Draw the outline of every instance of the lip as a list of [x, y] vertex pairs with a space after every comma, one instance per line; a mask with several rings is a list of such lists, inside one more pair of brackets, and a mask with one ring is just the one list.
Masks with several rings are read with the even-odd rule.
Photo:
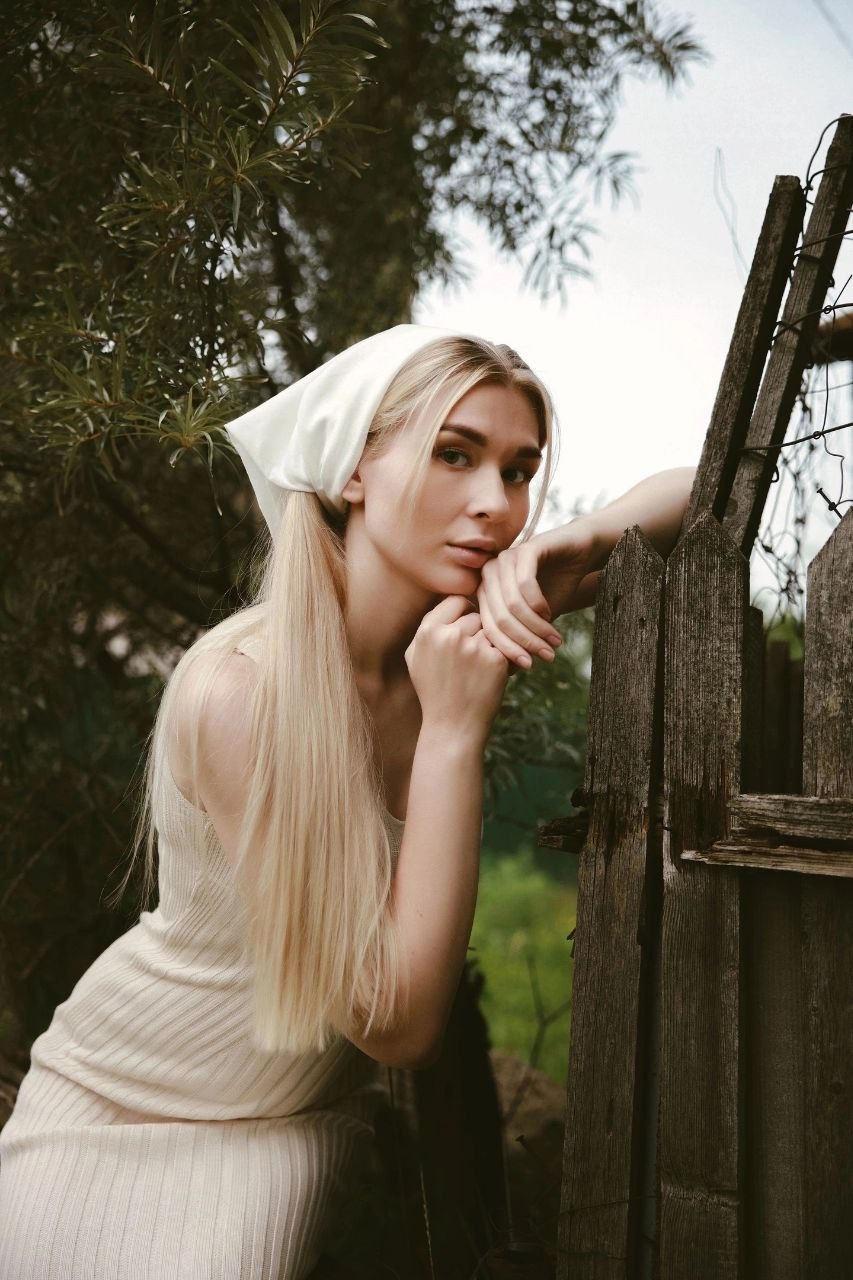
[[447, 544], [448, 548], [461, 563], [474, 568], [482, 568], [485, 563], [493, 557], [493, 553], [483, 551], [468, 547], [464, 547], [453, 544]]
[[479, 538], [475, 539], [470, 539], [466, 542], [458, 544], [449, 544], [454, 546], [481, 551], [494, 555], [497, 551], [497, 544], [494, 539], [488, 538]]

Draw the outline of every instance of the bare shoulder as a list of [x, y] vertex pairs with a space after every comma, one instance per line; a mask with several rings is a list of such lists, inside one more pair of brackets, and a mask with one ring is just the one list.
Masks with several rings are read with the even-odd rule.
[[[203, 702], [199, 722], [198, 786], [201, 806], [209, 816], [231, 862], [236, 858], [236, 838], [247, 797], [251, 758], [249, 707], [259, 672], [255, 661], [243, 653], [233, 652], [224, 661], [213, 676]], [[187, 726], [189, 708], [212, 674], [202, 659], [187, 677], [175, 712], [177, 735], [172, 744], [171, 768], [177, 784], [186, 797], [191, 794], [191, 775]]]
[[[235, 735], [239, 738], [244, 730], [248, 728], [248, 710], [249, 700], [257, 682], [258, 670], [255, 660], [242, 653], [234, 651], [225, 658], [216, 672], [205, 698], [200, 721], [203, 745], [209, 748], [211, 761], [223, 743], [219, 739], [228, 739]], [[195, 693], [204, 677], [203, 666], [195, 676]]]

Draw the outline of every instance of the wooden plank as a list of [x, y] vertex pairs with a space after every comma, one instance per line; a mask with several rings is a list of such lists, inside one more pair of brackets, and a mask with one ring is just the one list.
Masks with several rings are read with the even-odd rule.
[[805, 197], [797, 177], [781, 175], [775, 178], [756, 246], [730, 343], [683, 526], [687, 530], [703, 512], [712, 511], [719, 519], [725, 509], [737, 464], [737, 450], [743, 445], [775, 324], [781, 304], [805, 209]]
[[589, 813], [585, 809], [578, 813], [546, 821], [537, 825], [537, 846], [579, 854], [587, 837], [589, 826]]
[[729, 803], [731, 832], [759, 829], [773, 832], [780, 837], [786, 836], [809, 840], [827, 840], [853, 843], [853, 799], [838, 799], [822, 796], [806, 796], [783, 794], [745, 794], [736, 795]]
[[640, 1217], [637, 1191], [648, 1146], [648, 1107], [644, 1107], [650, 1047], [640, 1032], [649, 1020], [643, 1016], [657, 930], [660, 866], [647, 858], [654, 749], [654, 729], [663, 561], [636, 525], [625, 533], [608, 558], [597, 600], [589, 709], [589, 741], [584, 791], [590, 810], [590, 826], [579, 864], [577, 923], [574, 939], [573, 999], [557, 1274], [560, 1280], [624, 1280], [635, 1273]]
[[[804, 1280], [821, 1280], [850, 1273], [850, 1225], [853, 1218], [853, 1072], [853, 884], [827, 883], [817, 878], [802, 883], [802, 966], [805, 1058], [803, 1134], [804, 1166]], [[810, 566], [808, 573], [804, 684], [803, 789], [816, 796], [853, 798], [853, 646], [850, 641], [850, 620], [853, 615], [853, 510], [849, 510]]]
[[853, 615], [853, 508], [850, 508], [809, 566], [805, 639], [803, 792], [836, 801], [844, 799], [853, 804], [853, 645], [851, 641], [851, 619]]
[[741, 1261], [742, 1167], [742, 1100], [739, 872], [681, 863], [681, 850], [705, 846], [726, 833], [727, 798], [740, 791], [740, 749], [748, 595], [748, 567], [737, 547], [712, 515], [704, 515], [681, 540], [667, 561], [665, 617], [663, 908], [662, 912], [660, 1172], [661, 1182], [660, 1280], [678, 1280], [697, 1273], [707, 1280], [737, 1280]]
[[759, 452], [742, 452], [722, 522], [745, 556], [749, 557], [777, 460], [775, 447], [783, 443], [805, 366], [810, 357], [813, 341], [846, 225], [853, 192], [853, 115], [843, 115], [838, 122], [804, 236], [805, 251], [799, 254], [777, 337], [771, 349], [744, 445]]
[[845, 878], [853, 878], [853, 851], [809, 848], [801, 845], [789, 846], [784, 845], [772, 846], [752, 845], [730, 841], [717, 841], [707, 849], [682, 851], [681, 860], [715, 866], [736, 866], [754, 869], [774, 870], [824, 875]]

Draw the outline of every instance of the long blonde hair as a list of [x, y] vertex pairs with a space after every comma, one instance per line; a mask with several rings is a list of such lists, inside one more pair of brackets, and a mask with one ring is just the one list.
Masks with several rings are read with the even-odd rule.
[[[340, 1026], [389, 1029], [400, 1015], [402, 950], [388, 907], [393, 875], [391, 847], [382, 814], [382, 780], [371, 716], [358, 691], [345, 628], [347, 578], [344, 537], [347, 517], [330, 516], [314, 492], [289, 491], [274, 541], [267, 533], [256, 600], [202, 634], [186, 651], [169, 677], [151, 730], [131, 862], [118, 894], [124, 890], [137, 853], [145, 846], [144, 899], [153, 891], [156, 828], [170, 741], [177, 742], [178, 722], [188, 747], [192, 802], [201, 808], [198, 789], [199, 724], [206, 697], [234, 649], [252, 638], [258, 643], [257, 676], [247, 710], [251, 730], [252, 768], [235, 863], [248, 907], [250, 951], [253, 963], [254, 1041], [263, 1051], [324, 1051]], [[535, 409], [545, 458], [541, 491], [521, 540], [531, 537], [542, 512], [554, 465], [555, 414], [547, 389], [512, 348], [474, 337], [440, 337], [413, 355], [393, 378], [371, 424], [363, 456], [375, 456], [416, 416], [422, 421], [422, 439], [401, 493], [401, 509], [413, 508], [426, 476], [436, 436], [452, 406], [472, 387], [486, 382], [520, 389]]]

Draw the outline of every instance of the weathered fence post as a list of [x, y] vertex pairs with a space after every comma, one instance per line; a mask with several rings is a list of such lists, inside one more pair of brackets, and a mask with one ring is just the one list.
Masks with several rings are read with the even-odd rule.
[[743, 1146], [741, 1132], [741, 966], [740, 883], [737, 871], [722, 870], [719, 875], [679, 861], [681, 850], [709, 843], [726, 831], [728, 799], [739, 791], [748, 597], [748, 564], [712, 515], [706, 514], [687, 532], [669, 558], [666, 575], [664, 686], [664, 809], [661, 989], [661, 1092], [659, 1161], [661, 1185], [660, 1274], [663, 1280], [682, 1280], [687, 1275], [734, 1280], [740, 1275]]
[[584, 789], [590, 809], [589, 831], [581, 854], [574, 953], [573, 1004], [557, 1275], [562, 1280], [623, 1280], [639, 1251], [644, 1174], [655, 1121], [652, 1105], [644, 1104], [649, 1074], [649, 1017], [645, 1017], [657, 936], [660, 866], [648, 853], [654, 794], [655, 714], [663, 560], [636, 527], [626, 533], [611, 554], [601, 582], [597, 604], [589, 716], [589, 745]]

